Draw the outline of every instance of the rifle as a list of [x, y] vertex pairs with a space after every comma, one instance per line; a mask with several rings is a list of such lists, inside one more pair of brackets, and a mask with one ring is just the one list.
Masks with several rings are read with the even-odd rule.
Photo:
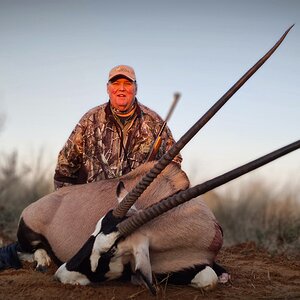
[[146, 162], [154, 160], [157, 154], [162, 142], [162, 134], [165, 128], [167, 123], [171, 116], [175, 108], [180, 97], [180, 93], [174, 93], [174, 99], [172, 104], [166, 117], [164, 122], [161, 127], [159, 132], [154, 142], [146, 160]]

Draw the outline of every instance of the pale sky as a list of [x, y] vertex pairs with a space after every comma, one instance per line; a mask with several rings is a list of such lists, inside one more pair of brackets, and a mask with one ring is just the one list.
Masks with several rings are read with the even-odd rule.
[[[300, 1], [294, 0], [236, 1], [166, 0], [139, 1], [43, 0], [0, 0], [0, 112], [6, 115], [5, 127], [0, 134], [0, 153], [18, 150], [23, 161], [30, 162], [44, 148], [45, 162], [53, 173], [57, 155], [74, 127], [84, 113], [91, 108], [107, 101], [106, 84], [109, 70], [117, 64], [129, 64], [135, 69], [138, 83], [138, 101], [157, 111], [164, 119], [171, 104], [174, 92], [179, 91], [182, 96], [169, 124], [175, 139], [179, 139], [244, 73], [274, 45], [288, 27], [296, 24], [280, 47], [267, 62], [193, 139], [182, 152], [184, 160], [183, 167], [195, 183], [199, 183], [299, 139], [300, 123]], [[249, 178], [263, 178], [275, 186], [288, 183], [296, 186], [300, 181], [300, 151], [298, 150], [244, 177]]]

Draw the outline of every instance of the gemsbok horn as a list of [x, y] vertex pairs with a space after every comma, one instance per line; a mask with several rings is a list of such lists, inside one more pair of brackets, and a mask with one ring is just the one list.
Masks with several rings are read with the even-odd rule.
[[262, 166], [287, 154], [300, 148], [300, 140], [297, 141], [263, 156], [246, 164], [241, 166], [203, 183], [187, 189], [165, 199], [143, 210], [139, 211], [135, 214], [117, 225], [120, 235], [127, 236], [146, 223], [177, 206], [226, 183], [237, 178]]
[[142, 193], [161, 172], [196, 134], [221, 108], [242, 86], [268, 59], [272, 55], [282, 42], [288, 33], [294, 25], [291, 25], [273, 47], [251, 68], [216, 102], [173, 146], [169, 151], [162, 156], [162, 157], [146, 175], [141, 180], [126, 196], [123, 200], [113, 211], [113, 216], [116, 218], [123, 218]]

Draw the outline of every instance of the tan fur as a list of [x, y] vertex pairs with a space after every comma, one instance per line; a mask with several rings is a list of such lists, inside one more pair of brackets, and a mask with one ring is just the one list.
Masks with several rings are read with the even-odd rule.
[[[56, 256], [62, 261], [66, 261], [76, 254], [76, 253], [92, 233], [98, 220], [111, 209], [117, 205], [116, 193], [116, 189], [119, 179], [123, 181], [127, 190], [131, 190], [141, 178], [153, 165], [153, 163], [148, 163], [141, 166], [130, 173], [118, 179], [106, 180], [88, 184], [65, 187], [44, 197], [25, 208], [21, 216], [28, 227], [34, 231], [45, 236], [52, 248]], [[162, 199], [188, 187], [189, 183], [187, 176], [174, 162], [165, 169], [143, 194], [137, 202], [135, 206], [139, 209], [144, 208]]]
[[202, 264], [212, 264], [222, 245], [222, 236], [214, 216], [203, 200], [199, 197], [191, 200], [147, 223], [119, 244], [119, 256], [123, 253], [130, 252], [130, 248], [141, 240], [141, 235], [147, 237], [149, 245], [151, 266], [154, 273], [161, 273], [178, 271], [190, 266]]

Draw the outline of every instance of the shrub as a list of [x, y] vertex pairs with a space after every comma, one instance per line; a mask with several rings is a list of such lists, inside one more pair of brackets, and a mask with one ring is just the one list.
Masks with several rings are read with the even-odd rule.
[[40, 198], [44, 195], [52, 191], [52, 185], [47, 168], [43, 169], [42, 166], [42, 158], [43, 154], [42, 150], [36, 161], [30, 164], [30, 166], [25, 164], [20, 165], [18, 162], [18, 155], [16, 151], [10, 154], [2, 154], [0, 161], [0, 228], [4, 233], [10, 237], [15, 237], [15, 234], [19, 217], [23, 209], [31, 203]]
[[241, 188], [237, 191], [228, 191], [223, 194], [210, 193], [208, 204], [212, 209], [224, 231], [224, 244], [228, 246], [247, 241], [253, 241], [258, 245], [268, 250], [272, 253], [284, 253], [288, 255], [299, 254], [300, 246], [300, 204], [295, 195], [298, 193], [287, 190], [280, 192], [276, 194], [272, 194], [266, 185], [256, 182]]

